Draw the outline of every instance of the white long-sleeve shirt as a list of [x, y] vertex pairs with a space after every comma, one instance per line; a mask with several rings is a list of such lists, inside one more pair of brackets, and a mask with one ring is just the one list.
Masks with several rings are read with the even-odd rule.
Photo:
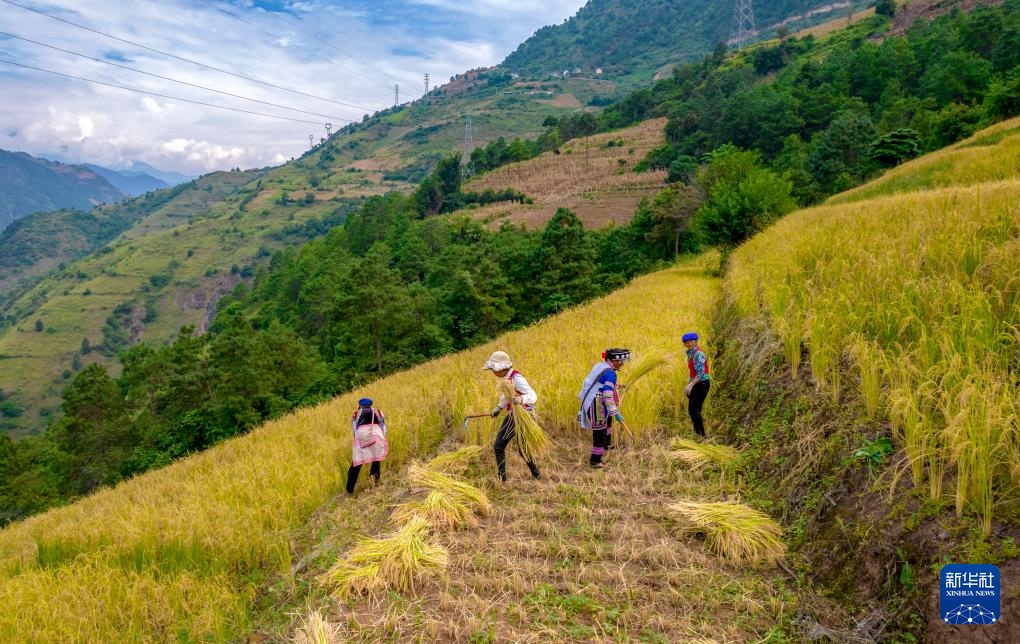
[[[511, 370], [504, 379], [512, 382], [517, 395], [521, 397], [523, 406], [529, 411], [534, 411], [534, 407], [538, 399], [537, 394], [522, 374], [515, 370]], [[497, 407], [493, 411], [494, 414], [505, 409], [510, 410], [510, 402], [507, 398], [506, 394], [501, 393], [499, 399]]]

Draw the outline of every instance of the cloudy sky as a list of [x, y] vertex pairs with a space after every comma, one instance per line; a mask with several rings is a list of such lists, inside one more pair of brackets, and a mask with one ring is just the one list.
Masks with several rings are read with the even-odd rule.
[[[428, 72], [434, 84], [468, 69], [496, 64], [541, 26], [560, 22], [585, 4], [581, 0], [0, 0], [0, 148], [120, 168], [137, 159], [162, 169], [192, 174], [238, 166], [247, 168], [279, 163], [307, 149], [308, 135], [323, 136], [325, 121], [338, 125], [393, 104], [395, 83], [400, 85], [401, 101], [419, 97], [424, 91], [423, 75]], [[222, 110], [174, 99], [184, 99], [308, 121], [296, 122]], [[260, 101], [244, 100], [123, 69], [127, 67]], [[147, 95], [60, 76], [42, 70], [148, 91], [173, 98]], [[176, 59], [151, 50], [172, 53]]]

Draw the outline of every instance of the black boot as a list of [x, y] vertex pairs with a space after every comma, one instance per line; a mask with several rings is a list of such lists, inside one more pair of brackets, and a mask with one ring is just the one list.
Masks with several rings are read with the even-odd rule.
[[532, 476], [537, 480], [541, 478], [540, 472], [537, 466], [534, 462], [527, 462], [528, 467], [531, 472]]

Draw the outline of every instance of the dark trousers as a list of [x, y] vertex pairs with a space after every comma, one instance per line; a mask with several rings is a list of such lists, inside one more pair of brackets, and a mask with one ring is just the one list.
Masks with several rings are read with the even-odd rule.
[[[493, 445], [493, 449], [496, 459], [498, 474], [502, 481], [506, 480], [505, 452], [507, 446], [515, 437], [515, 426], [512, 414], [507, 413], [502, 422]], [[518, 451], [526, 463], [534, 478], [538, 479], [540, 475], [539, 471], [533, 460], [523, 454], [518, 447]]]
[[606, 429], [592, 430], [592, 449], [589, 463], [593, 466], [601, 463], [606, 450], [611, 439], [610, 429], [607, 427]]
[[[358, 465], [356, 466], [351, 466], [348, 472], [346, 488], [347, 494], [353, 494], [360, 472], [362, 465]], [[379, 482], [381, 473], [381, 461], [376, 461], [371, 463], [370, 471], [370, 475], [374, 477], [377, 483]]]
[[706, 398], [710, 389], [710, 381], [699, 381], [694, 386], [689, 397], [689, 414], [693, 424], [695, 433], [700, 436], [705, 436], [704, 423], [702, 415], [702, 409]]

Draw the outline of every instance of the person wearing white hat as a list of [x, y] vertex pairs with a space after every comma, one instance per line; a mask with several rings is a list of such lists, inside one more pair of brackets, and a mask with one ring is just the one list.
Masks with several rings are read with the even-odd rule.
[[[489, 414], [495, 419], [501, 412], [506, 412], [496, 437], [493, 448], [496, 459], [498, 474], [501, 481], [506, 481], [505, 458], [506, 447], [516, 435], [512, 409], [513, 404], [522, 405], [529, 413], [534, 414], [534, 409], [538, 398], [536, 393], [522, 374], [513, 368], [512, 362], [508, 354], [502, 351], [495, 351], [483, 365], [483, 370], [489, 370], [497, 377], [511, 382], [515, 393], [511, 400], [502, 392], [497, 405]], [[518, 449], [535, 479], [540, 479], [540, 471], [532, 459]]]

